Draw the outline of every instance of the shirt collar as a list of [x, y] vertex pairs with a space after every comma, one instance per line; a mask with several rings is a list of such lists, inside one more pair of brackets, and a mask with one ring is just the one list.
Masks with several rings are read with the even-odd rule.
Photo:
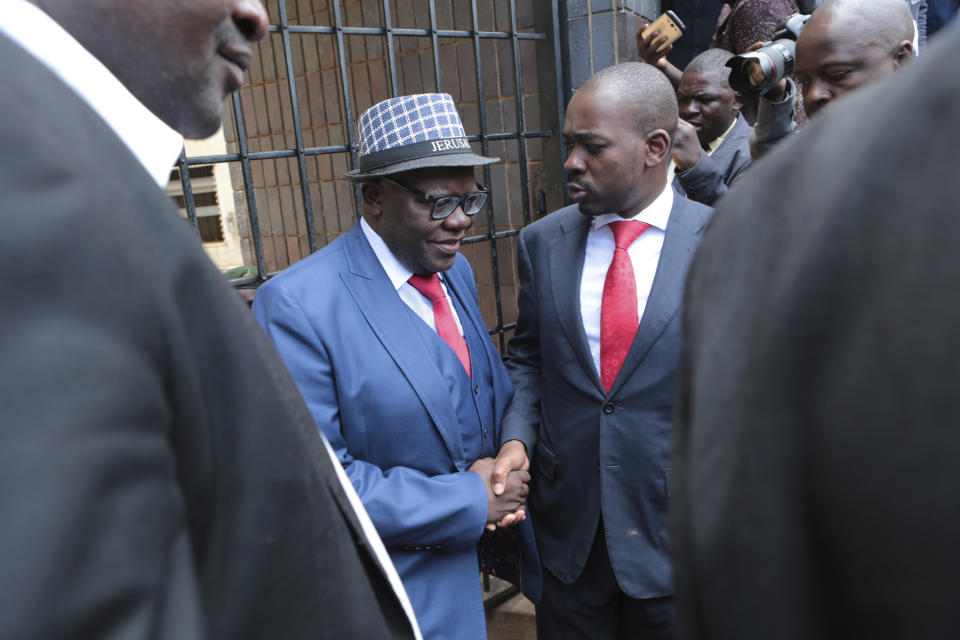
[[706, 151], [710, 156], [718, 149], [723, 142], [725, 138], [732, 130], [736, 125], [740, 116], [738, 114], [729, 127], [719, 136], [713, 141], [707, 145]]
[[[664, 186], [662, 191], [652, 203], [628, 220], [635, 220], [643, 222], [662, 231], [665, 231], [674, 200], [673, 191], [668, 181]], [[596, 230], [612, 222], [625, 220], [620, 215], [613, 213], [608, 213], [594, 216], [591, 229]]]
[[183, 147], [183, 138], [150, 111], [98, 60], [47, 14], [27, 0], [6, 0], [0, 15], [0, 30], [46, 66], [81, 97], [112, 129], [160, 186], [168, 184], [171, 169]]
[[395, 289], [399, 289], [414, 273], [403, 266], [376, 231], [361, 217], [360, 223], [363, 233]]

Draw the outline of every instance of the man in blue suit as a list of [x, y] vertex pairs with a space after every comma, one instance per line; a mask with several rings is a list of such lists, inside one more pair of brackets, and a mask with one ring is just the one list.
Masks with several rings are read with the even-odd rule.
[[360, 166], [346, 175], [362, 182], [362, 218], [352, 230], [312, 256], [296, 264], [260, 287], [253, 311], [276, 344], [320, 428], [329, 439], [389, 551], [412, 602], [425, 639], [485, 639], [485, 626], [478, 563], [478, 544], [486, 530], [510, 515], [517, 528], [495, 534], [518, 542], [520, 584], [530, 599], [539, 600], [540, 581], [533, 535], [523, 513], [529, 475], [521, 470], [504, 480], [505, 490], [495, 496], [491, 489], [492, 456], [496, 453], [501, 419], [513, 393], [512, 385], [480, 315], [473, 272], [458, 250], [475, 216], [487, 202], [487, 191], [475, 182], [474, 167], [499, 161], [472, 153], [452, 98], [444, 93], [392, 98], [371, 107], [359, 118]]
[[565, 164], [570, 197], [577, 202], [523, 229], [519, 236], [518, 258], [521, 281], [518, 326], [510, 343], [507, 366], [517, 391], [503, 421], [503, 441], [494, 476], [498, 484], [506, 469], [526, 467], [529, 454], [533, 469], [529, 505], [543, 568], [543, 599], [537, 610], [538, 636], [543, 640], [672, 638], [674, 611], [667, 525], [669, 458], [676, 369], [681, 342], [680, 309], [685, 272], [712, 209], [676, 195], [666, 179], [671, 143], [678, 121], [678, 108], [672, 85], [653, 65], [626, 62], [595, 73], [574, 95], [568, 106], [562, 135], [569, 151]]

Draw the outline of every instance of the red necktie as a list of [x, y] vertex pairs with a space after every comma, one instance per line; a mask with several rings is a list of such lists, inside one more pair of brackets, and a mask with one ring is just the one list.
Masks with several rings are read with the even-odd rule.
[[437, 332], [453, 350], [463, 365], [468, 375], [472, 376], [468, 347], [456, 324], [448, 299], [444, 292], [437, 274], [433, 272], [430, 276], [412, 275], [408, 281], [414, 288], [431, 300]]
[[604, 389], [609, 392], [625, 359], [636, 333], [639, 322], [635, 272], [627, 249], [650, 225], [637, 221], [619, 221], [608, 224], [613, 233], [616, 246], [604, 283], [601, 311], [600, 369], [601, 379]]

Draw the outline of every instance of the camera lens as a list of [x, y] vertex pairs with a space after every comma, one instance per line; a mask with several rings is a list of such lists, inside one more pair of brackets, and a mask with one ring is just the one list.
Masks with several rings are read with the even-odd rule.
[[727, 63], [731, 70], [729, 78], [729, 83], [734, 90], [749, 95], [763, 95], [777, 82], [793, 71], [795, 44], [792, 40], [782, 39], [773, 42], [756, 51], [731, 58]]

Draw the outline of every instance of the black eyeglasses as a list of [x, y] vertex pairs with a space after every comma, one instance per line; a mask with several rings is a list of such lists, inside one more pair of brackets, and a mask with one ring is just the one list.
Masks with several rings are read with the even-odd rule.
[[399, 182], [384, 175], [383, 179], [428, 201], [431, 205], [430, 214], [431, 218], [437, 220], [445, 219], [454, 212], [458, 205], [462, 205], [463, 212], [468, 216], [472, 216], [479, 212], [487, 201], [488, 191], [481, 185], [477, 184], [479, 191], [470, 192], [462, 195], [451, 195], [435, 196], [428, 194], [421, 190]]

